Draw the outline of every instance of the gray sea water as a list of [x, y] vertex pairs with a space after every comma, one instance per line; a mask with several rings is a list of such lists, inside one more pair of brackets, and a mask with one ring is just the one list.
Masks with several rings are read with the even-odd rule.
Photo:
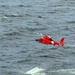
[[[49, 71], [45, 74], [48, 75], [75, 75], [75, 0], [0, 0], [0, 75], [25, 75], [24, 73], [29, 70], [37, 66], [48, 70]], [[40, 37], [40, 34], [46, 34], [51, 36], [53, 40], [59, 41], [62, 36], [66, 37], [65, 38], [65, 46], [63, 47], [54, 46], [50, 45], [46, 45], [38, 43], [34, 40]]]

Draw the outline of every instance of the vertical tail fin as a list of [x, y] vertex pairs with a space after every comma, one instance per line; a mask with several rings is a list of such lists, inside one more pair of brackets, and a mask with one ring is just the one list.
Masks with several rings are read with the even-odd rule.
[[60, 46], [64, 46], [64, 39], [66, 38], [62, 37], [59, 42], [60, 44]]

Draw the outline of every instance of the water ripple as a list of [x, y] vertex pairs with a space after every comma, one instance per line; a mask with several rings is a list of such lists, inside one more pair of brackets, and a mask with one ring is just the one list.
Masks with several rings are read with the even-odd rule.
[[11, 14], [6, 14], [5, 17], [23, 17], [23, 15], [17, 14], [13, 14], [9, 15]]

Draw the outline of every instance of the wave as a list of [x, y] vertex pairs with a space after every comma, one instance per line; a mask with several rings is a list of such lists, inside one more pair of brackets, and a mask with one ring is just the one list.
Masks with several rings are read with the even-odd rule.
[[12, 36], [15, 35], [20, 35], [20, 33], [18, 32], [12, 32], [4, 34], [9, 36], [12, 35]]
[[[62, 74], [69, 75], [75, 75], [75, 69], [65, 69], [53, 70], [48, 70], [41, 68], [43, 70], [39, 70], [41, 69], [37, 67], [39, 69], [36, 69], [36, 67], [34, 68], [24, 73], [24, 74], [28, 75], [26, 73], [28, 72], [29, 74], [34, 75], [35, 72], [35, 75], [64, 75]], [[39, 71], [36, 71], [37, 70]]]
[[66, 74], [64, 75], [69, 74], [75, 74], [75, 69], [59, 69], [61, 70], [57, 70], [49, 71], [49, 73], [59, 73], [61, 75], [62, 74]]
[[67, 21], [68, 24], [75, 24], [75, 21]]
[[6, 14], [5, 17], [23, 17], [23, 15], [17, 14]]
[[[48, 29], [44, 27], [38, 28], [27, 27], [25, 28], [29, 31], [34, 31], [41, 30], [39, 31], [44, 30]], [[38, 34], [42, 34], [41, 35], [43, 34], [39, 33], [34, 32], [34, 33]]]
[[63, 47], [65, 48], [75, 48], [75, 45], [72, 45], [68, 44]]

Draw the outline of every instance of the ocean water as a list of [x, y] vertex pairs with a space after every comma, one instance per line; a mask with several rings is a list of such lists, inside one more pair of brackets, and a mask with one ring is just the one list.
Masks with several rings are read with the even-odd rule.
[[[47, 75], [75, 75], [75, 0], [0, 0], [0, 75], [25, 75], [24, 73], [29, 70], [37, 66], [45, 69], [48, 70], [46, 74]], [[59, 41], [62, 36], [66, 37], [65, 38], [65, 45], [64, 47], [60, 47], [56, 46], [48, 45], [41, 44], [36, 42], [35, 39], [39, 38], [41, 34], [47, 35], [46, 34], [51, 36], [53, 40]], [[43, 75], [45, 75], [44, 73]]]

